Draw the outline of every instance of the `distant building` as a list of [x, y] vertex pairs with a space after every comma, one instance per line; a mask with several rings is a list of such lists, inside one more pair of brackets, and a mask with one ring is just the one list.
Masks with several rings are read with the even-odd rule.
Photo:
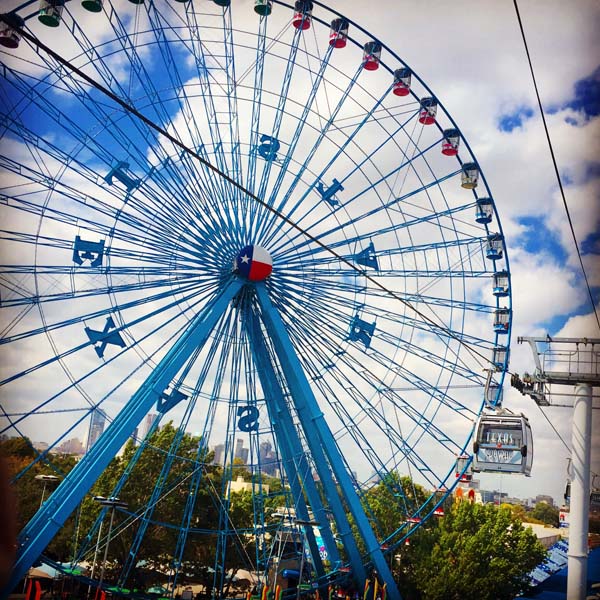
[[[244, 442], [243, 439], [237, 439], [236, 442], [235, 452], [234, 455], [234, 459], [238, 459], [242, 460], [245, 465], [247, 463], [246, 462], [248, 454], [248, 450], [243, 447]], [[245, 455], [245, 459], [244, 456], [244, 450], [246, 450]]]
[[552, 496], [539, 494], [535, 498], [535, 503], [545, 502], [551, 506], [555, 506], [553, 497]]
[[133, 440], [134, 444], [137, 444], [139, 428], [136, 427], [130, 437]]
[[269, 441], [265, 441], [260, 444], [259, 450], [260, 466], [262, 472], [272, 476], [277, 476], [279, 472], [278, 466], [277, 455], [272, 449], [272, 445]]
[[41, 441], [37, 442], [32, 442], [33, 447], [40, 452], [43, 452], [49, 449], [49, 444], [46, 442]]
[[55, 448], [55, 452], [63, 454], [81, 455], [85, 454], [85, 449], [81, 441], [77, 438], [72, 438], [65, 441], [57, 447]]
[[500, 492], [496, 490], [492, 491], [484, 490], [480, 490], [481, 497], [484, 504], [489, 503], [500, 504], [506, 501], [508, 494], [504, 492]]
[[146, 438], [146, 437], [151, 429], [155, 419], [156, 419], [157, 415], [156, 413], [148, 413], [145, 418], [143, 422], [144, 424], [142, 431], [142, 439]]
[[92, 413], [88, 433], [86, 445], [86, 451], [92, 447], [100, 437], [104, 431], [106, 423], [107, 417], [106, 413], [100, 409], [95, 409]]
[[218, 444], [213, 448], [214, 454], [214, 463], [216, 464], [223, 465], [224, 463], [224, 445], [222, 444]]
[[506, 496], [506, 497], [502, 499], [502, 503], [510, 504], [516, 506], [526, 506], [526, 501], [520, 498]]
[[[229, 482], [229, 491], [234, 492], [247, 491], [252, 492], [253, 486], [252, 482], [245, 482], [243, 476], [239, 475], [235, 481]], [[261, 486], [261, 490], [263, 494], [268, 495], [269, 491], [269, 486], [263, 483]]]

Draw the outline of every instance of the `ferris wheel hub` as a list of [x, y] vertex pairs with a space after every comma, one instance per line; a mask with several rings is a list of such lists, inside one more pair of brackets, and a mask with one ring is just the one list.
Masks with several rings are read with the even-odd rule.
[[268, 278], [272, 272], [272, 259], [270, 253], [259, 245], [248, 245], [241, 249], [234, 262], [234, 271], [239, 275], [251, 281], [262, 281]]

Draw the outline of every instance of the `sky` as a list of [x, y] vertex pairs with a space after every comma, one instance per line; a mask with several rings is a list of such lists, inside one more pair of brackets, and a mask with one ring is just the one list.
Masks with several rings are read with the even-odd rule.
[[[512, 276], [513, 308], [510, 372], [534, 371], [530, 347], [516, 343], [519, 336], [554, 336], [600, 338], [600, 333], [587, 291], [551, 159], [513, 3], [493, 1], [428, 2], [381, 0], [375, 6], [352, 0], [328, 2], [329, 8], [340, 11], [390, 48], [424, 80], [460, 128], [471, 147], [493, 193], [504, 232]], [[600, 170], [599, 41], [600, 7], [597, 2], [577, 0], [572, 2], [521, 0], [519, 7], [575, 234], [596, 304], [600, 288]], [[500, 490], [521, 497], [549, 494], [560, 502], [566, 482], [570, 440], [570, 408], [550, 407], [542, 409], [507, 385], [504, 391], [504, 406], [529, 417], [534, 435], [534, 463], [531, 477], [480, 475], [482, 488]], [[600, 488], [600, 435], [593, 437], [593, 471], [599, 474], [595, 484]], [[593, 431], [599, 431], [596, 410]]]
[[[527, 344], [517, 344], [517, 337], [554, 336], [600, 338], [600, 333], [582, 274], [550, 154], [513, 2], [492, 1], [424, 2], [377, 1], [376, 10], [366, 10], [363, 2], [329, 2], [330, 6], [345, 13], [396, 52], [426, 82], [452, 116], [472, 148], [493, 193], [506, 239], [513, 284], [513, 326], [510, 372], [534, 372], [533, 354]], [[600, 39], [597, 34], [600, 23], [600, 4], [581, 0], [573, 2], [521, 0], [518, 6], [576, 238], [597, 307], [600, 287]], [[562, 502], [567, 474], [569, 451], [551, 427], [550, 422], [570, 448], [571, 440], [571, 408], [539, 407], [529, 398], [506, 386], [504, 392], [504, 406], [529, 416], [534, 438], [534, 463], [531, 477], [481, 474], [481, 487], [501, 490], [520, 497], [548, 494]], [[600, 487], [600, 414], [593, 410], [592, 471], [598, 475], [595, 484]], [[566, 404], [573, 398], [557, 398]]]

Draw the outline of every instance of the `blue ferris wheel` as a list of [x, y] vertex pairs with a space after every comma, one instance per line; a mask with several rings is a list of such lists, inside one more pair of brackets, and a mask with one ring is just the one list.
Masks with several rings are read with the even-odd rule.
[[[469, 454], [474, 425], [485, 404], [497, 405], [508, 361], [511, 316], [509, 267], [495, 204], [477, 162], [453, 120], [422, 80], [392, 51], [357, 25], [318, 2], [199, 0], [184, 1], [44, 0], [24, 3], [2, 17], [2, 273], [0, 281], [3, 365], [0, 434], [45, 442], [15, 480], [44, 465], [63, 479], [21, 532], [14, 584], [22, 578], [68, 519], [79, 510], [129, 439], [126, 464], [108, 497], [122, 497], [143, 453], [152, 449], [157, 432], [170, 421], [173, 433], [169, 448], [162, 451], [160, 475], [148, 483], [144, 502], [137, 506], [106, 505], [89, 530], [77, 532], [73, 557], [87, 560], [116, 506], [128, 531], [126, 557], [115, 580], [125, 587], [144, 554], [145, 538], [165, 529], [170, 592], [183, 577], [187, 550], [195, 546], [209, 551], [216, 598], [221, 596], [231, 555], [243, 556], [249, 570], [268, 573], [283, 509], [302, 536], [315, 583], [344, 575], [360, 587], [374, 568], [392, 598], [399, 598], [388, 559], [438, 507], [456, 483], [455, 458]], [[368, 492], [383, 485], [405, 518], [390, 526], [381, 522]], [[69, 439], [87, 439], [87, 450], [68, 475], [59, 473], [53, 458]], [[251, 524], [235, 525], [235, 482], [249, 495]], [[157, 505], [176, 495], [180, 511], [169, 523], [159, 519]], [[212, 527], [196, 526], [203, 502], [213, 506]], [[191, 435], [198, 447], [183, 456], [182, 444]], [[429, 491], [419, 497], [414, 483]]]

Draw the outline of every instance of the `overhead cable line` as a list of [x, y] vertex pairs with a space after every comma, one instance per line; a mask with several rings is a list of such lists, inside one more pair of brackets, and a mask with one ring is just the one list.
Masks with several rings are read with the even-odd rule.
[[565, 211], [577, 253], [593, 311], [595, 315], [598, 326], [600, 329], [600, 320], [589, 282], [583, 262], [566, 199], [562, 182], [548, 129], [544, 111], [539, 92], [526, 39], [522, 22], [518, 7], [517, 0], [513, 0], [514, 5], [525, 49], [535, 91], [549, 148]]

